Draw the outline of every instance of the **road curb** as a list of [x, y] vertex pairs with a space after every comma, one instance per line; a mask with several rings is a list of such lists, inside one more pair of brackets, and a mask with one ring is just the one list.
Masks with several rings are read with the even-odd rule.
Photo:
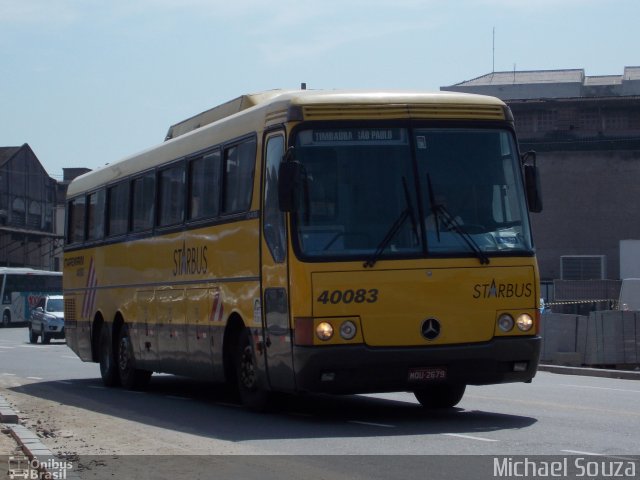
[[39, 458], [54, 457], [53, 453], [41, 442], [38, 436], [27, 428], [18, 424], [19, 417], [13, 410], [5, 398], [0, 394], [0, 422], [4, 424], [25, 455], [31, 460], [35, 457]]
[[552, 365], [539, 365], [538, 370], [554, 373], [569, 375], [575, 375], [608, 378], [634, 380], [640, 380], [640, 371], [630, 371], [592, 368]]

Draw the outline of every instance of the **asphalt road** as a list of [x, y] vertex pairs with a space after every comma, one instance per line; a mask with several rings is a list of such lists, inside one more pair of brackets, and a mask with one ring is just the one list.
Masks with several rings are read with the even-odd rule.
[[[242, 409], [224, 387], [167, 375], [154, 375], [147, 391], [141, 393], [102, 387], [98, 365], [83, 363], [60, 340], [47, 345], [29, 345], [26, 329], [0, 329], [0, 392], [26, 417], [31, 428], [47, 431], [42, 441], [52, 452], [84, 456], [109, 456], [111, 464], [123, 455], [162, 455], [171, 456], [241, 454], [244, 461], [231, 463], [231, 457], [217, 457], [217, 470], [248, 478], [289, 478], [300, 478], [290, 474], [305, 466], [307, 478], [403, 478], [426, 478], [425, 469], [431, 472], [428, 478], [439, 478], [438, 471], [451, 477], [495, 478], [495, 460], [539, 455], [551, 458], [597, 458], [601, 469], [602, 462], [627, 462], [640, 453], [640, 381], [561, 375], [540, 371], [532, 383], [471, 387], [457, 408], [444, 412], [426, 412], [410, 393], [350, 396], [283, 396], [277, 411], [262, 415]], [[206, 462], [205, 456], [188, 464]], [[160, 456], [153, 464], [163, 464]]]

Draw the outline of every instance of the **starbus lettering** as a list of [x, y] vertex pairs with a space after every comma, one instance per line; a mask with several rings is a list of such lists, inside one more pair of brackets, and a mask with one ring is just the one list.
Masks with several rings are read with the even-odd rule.
[[473, 298], [477, 299], [482, 298], [514, 298], [531, 297], [533, 292], [533, 285], [530, 283], [497, 283], [494, 278], [491, 283], [477, 284], [473, 286]]
[[181, 248], [175, 249], [173, 252], [173, 261], [174, 265], [173, 274], [175, 276], [199, 274], [206, 273], [208, 268], [207, 259], [207, 246], [187, 247], [185, 242]]

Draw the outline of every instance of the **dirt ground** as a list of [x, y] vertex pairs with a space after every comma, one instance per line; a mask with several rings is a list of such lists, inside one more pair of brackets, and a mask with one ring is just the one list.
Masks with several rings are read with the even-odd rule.
[[0, 393], [4, 396], [20, 419], [20, 423], [39, 436], [42, 443], [55, 455], [67, 456], [140, 455], [204, 455], [251, 454], [256, 452], [230, 441], [208, 439], [205, 443], [199, 436], [131, 421], [109, 415], [102, 414], [1, 388]]

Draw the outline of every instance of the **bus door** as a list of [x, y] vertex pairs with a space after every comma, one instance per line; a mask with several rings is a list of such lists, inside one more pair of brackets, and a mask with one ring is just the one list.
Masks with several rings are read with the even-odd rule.
[[278, 201], [278, 168], [284, 154], [285, 146], [284, 133], [278, 132], [265, 137], [264, 174], [264, 194], [262, 215], [262, 237], [261, 246], [262, 270], [263, 336], [266, 355], [266, 366], [271, 387], [278, 390], [295, 390], [292, 356], [292, 342], [289, 315], [289, 307], [287, 282], [287, 251], [285, 215], [280, 211]]

